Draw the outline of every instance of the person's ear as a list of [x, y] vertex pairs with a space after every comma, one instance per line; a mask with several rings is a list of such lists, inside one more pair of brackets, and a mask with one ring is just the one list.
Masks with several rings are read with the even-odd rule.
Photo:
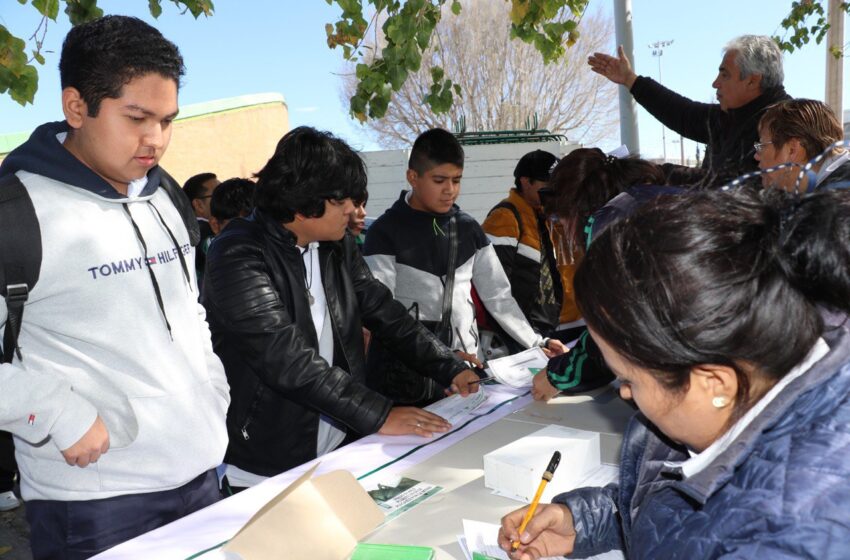
[[88, 106], [77, 89], [73, 87], [67, 87], [62, 90], [62, 109], [66, 120], [71, 128], [77, 129], [81, 127], [86, 116], [88, 116]]
[[715, 364], [700, 364], [690, 369], [690, 390], [697, 390], [697, 398], [704, 399], [716, 409], [721, 410], [733, 405], [739, 386], [737, 373], [732, 367]]
[[408, 169], [406, 173], [406, 179], [411, 188], [416, 188], [418, 185], [419, 174], [413, 169]]
[[196, 215], [199, 215], [203, 213], [203, 203], [201, 199], [200, 199], [194, 198], [196, 199], [192, 199], [191, 204], [194, 211]]
[[804, 163], [808, 161], [809, 157], [799, 139], [800, 138], [790, 138], [786, 143], [784, 147], [788, 150], [789, 161], [800, 163]]
[[224, 225], [214, 216], [211, 216], [209, 220], [209, 224], [214, 235], [218, 235]]
[[762, 80], [763, 76], [760, 74], [751, 74], [747, 79], [747, 85], [751, 90], [760, 92], [762, 89]]

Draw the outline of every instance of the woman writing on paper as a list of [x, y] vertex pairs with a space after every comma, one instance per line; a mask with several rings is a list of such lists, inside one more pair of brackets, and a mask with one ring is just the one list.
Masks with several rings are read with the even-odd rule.
[[850, 192], [822, 191], [802, 198], [772, 189], [760, 194], [744, 190], [660, 197], [602, 233], [592, 245], [574, 280], [578, 301], [592, 335], [621, 384], [621, 396], [634, 400], [639, 409], [624, 437], [619, 483], [602, 488], [583, 488], [557, 496], [553, 504], [540, 507], [523, 535], [516, 534], [525, 509], [503, 517], [499, 545], [509, 551], [511, 539], [521, 538], [522, 545], [514, 557], [525, 559], [568, 554], [583, 557], [618, 548], [629, 558], [749, 558], [802, 557], [823, 559], [846, 557], [850, 533], [850, 335], [845, 320], [850, 300]]

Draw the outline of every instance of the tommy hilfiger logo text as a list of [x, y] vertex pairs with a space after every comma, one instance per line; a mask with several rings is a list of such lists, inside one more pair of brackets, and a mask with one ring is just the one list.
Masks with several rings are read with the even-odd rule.
[[[141, 270], [146, 266], [150, 266], [168, 263], [178, 258], [178, 248], [175, 247], [169, 250], [159, 252], [155, 255], [147, 258], [143, 257], [136, 257], [112, 262], [88, 268], [88, 272], [91, 274], [93, 279], [110, 276], [116, 274], [120, 274], [137, 270]], [[179, 250], [185, 255], [190, 254], [190, 244], [184, 244]]]

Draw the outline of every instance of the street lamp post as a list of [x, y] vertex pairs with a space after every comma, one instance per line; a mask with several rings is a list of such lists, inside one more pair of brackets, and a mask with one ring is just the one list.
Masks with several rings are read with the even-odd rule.
[[[669, 40], [667, 41], [658, 41], [647, 46], [652, 49], [652, 56], [658, 58], [658, 80], [661, 84], [661, 57], [663, 54], [663, 49], [673, 44], [673, 40]], [[667, 159], [666, 152], [666, 127], [662, 124], [662, 135], [663, 157], [665, 163]]]

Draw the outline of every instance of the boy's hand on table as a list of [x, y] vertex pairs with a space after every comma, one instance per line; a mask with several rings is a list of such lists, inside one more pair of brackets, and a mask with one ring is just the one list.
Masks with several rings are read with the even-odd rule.
[[534, 399], [540, 401], [547, 401], [556, 396], [560, 391], [551, 384], [548, 377], [548, 368], [545, 368], [534, 375], [531, 393]]
[[404, 435], [413, 434], [431, 438], [434, 433], [442, 433], [447, 431], [452, 427], [445, 419], [435, 414], [419, 408], [406, 406], [408, 407], [393, 407], [384, 423], [377, 433], [384, 435]]

